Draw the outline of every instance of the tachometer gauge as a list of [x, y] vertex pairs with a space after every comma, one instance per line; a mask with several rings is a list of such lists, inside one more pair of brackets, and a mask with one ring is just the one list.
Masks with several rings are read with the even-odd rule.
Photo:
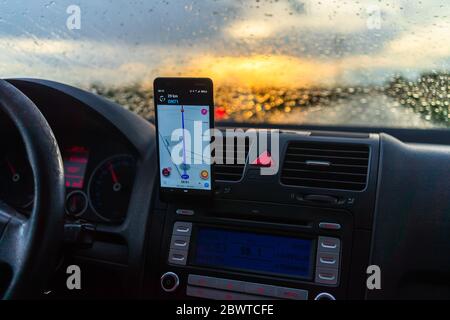
[[10, 154], [0, 160], [0, 199], [17, 209], [25, 209], [32, 204], [34, 195], [34, 186], [32, 170], [24, 154], [20, 153], [21, 154]]
[[90, 199], [90, 203], [93, 210], [100, 218], [110, 222], [119, 222], [123, 220], [127, 211], [132, 190], [135, 174], [136, 164], [134, 158], [129, 155], [119, 155], [108, 159], [101, 163], [94, 171], [90, 179], [89, 184], [88, 191]]

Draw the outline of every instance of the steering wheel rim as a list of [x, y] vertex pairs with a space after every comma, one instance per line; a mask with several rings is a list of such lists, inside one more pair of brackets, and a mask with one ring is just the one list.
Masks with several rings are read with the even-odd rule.
[[65, 192], [63, 166], [59, 149], [51, 128], [35, 104], [19, 90], [5, 80], [0, 79], [0, 108], [18, 131], [24, 144], [33, 174], [34, 186], [34, 203], [31, 215], [27, 217], [20, 214], [12, 208], [4, 203], [0, 203], [0, 263], [7, 265], [11, 273], [10, 279], [4, 292], [0, 294], [0, 298], [6, 299], [29, 298], [34, 297], [42, 291], [55, 264], [57, 255], [63, 239], [63, 225]]

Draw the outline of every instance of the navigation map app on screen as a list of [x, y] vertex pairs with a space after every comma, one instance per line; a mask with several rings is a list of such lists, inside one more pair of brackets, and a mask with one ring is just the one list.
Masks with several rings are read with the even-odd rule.
[[[197, 125], [197, 130], [201, 125], [201, 134], [210, 129], [210, 123], [209, 106], [195, 105], [161, 104], [157, 105], [159, 144], [160, 166], [160, 175], [161, 187], [166, 188], [196, 189], [199, 190], [211, 190], [211, 166], [209, 157], [204, 157], [208, 152], [210, 141], [195, 135], [194, 126]], [[172, 138], [173, 131], [182, 129], [182, 133], [180, 139], [173, 141]], [[172, 151], [178, 158], [178, 164], [174, 162]], [[201, 143], [201, 148], [194, 147], [194, 143]], [[202, 151], [198, 152], [198, 148]]]

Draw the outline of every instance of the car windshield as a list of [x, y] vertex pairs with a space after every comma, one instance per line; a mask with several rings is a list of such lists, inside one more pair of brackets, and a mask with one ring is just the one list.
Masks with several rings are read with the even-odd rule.
[[156, 76], [205, 76], [213, 79], [215, 86], [215, 120], [236, 122], [307, 125], [365, 126], [427, 128], [450, 127], [450, 84], [449, 80], [450, 58], [450, 2], [446, 0], [234, 0], [193, 1], [189, 0], [137, 1], [88, 0], [66, 1], [37, 0], [29, 1], [3, 0], [0, 4], [1, 77], [33, 77], [50, 79], [81, 87], [104, 96], [149, 119], [153, 118], [152, 81]]

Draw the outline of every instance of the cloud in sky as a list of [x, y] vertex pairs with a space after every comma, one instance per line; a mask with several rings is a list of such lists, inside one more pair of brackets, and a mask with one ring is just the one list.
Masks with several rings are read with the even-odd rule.
[[295, 29], [302, 29], [306, 32], [311, 31], [318, 32], [349, 33], [361, 30], [366, 27], [366, 22], [363, 5], [350, 2], [341, 1], [341, 3], [332, 0], [318, 1], [291, 1], [264, 2], [264, 6], [252, 6], [244, 10], [240, 18], [229, 25], [226, 30], [231, 37], [235, 38], [248, 39], [269, 38], [281, 33], [287, 33], [291, 32]]
[[[340, 82], [368, 82], [379, 79], [375, 75], [387, 78], [393, 72], [415, 73], [432, 69], [449, 69], [450, 55], [450, 3], [444, 0], [416, 1], [397, 0], [375, 1], [366, 0], [352, 1], [327, 0], [307, 1], [296, 0], [262, 1], [242, 1], [221, 0], [212, 2], [180, 0], [174, 1], [131, 2], [128, 6], [108, 1], [80, 1], [83, 17], [81, 31], [65, 30], [66, 7], [70, 1], [33, 1], [30, 8], [19, 2], [6, 0], [0, 20], [0, 47], [2, 54], [0, 69], [3, 77], [23, 76], [42, 77], [80, 85], [98, 82], [113, 85], [150, 81], [157, 75], [199, 75], [210, 76], [218, 83], [234, 83], [263, 86], [307, 86]], [[379, 10], [380, 29], [368, 29], [367, 20], [373, 18], [373, 8]]]

